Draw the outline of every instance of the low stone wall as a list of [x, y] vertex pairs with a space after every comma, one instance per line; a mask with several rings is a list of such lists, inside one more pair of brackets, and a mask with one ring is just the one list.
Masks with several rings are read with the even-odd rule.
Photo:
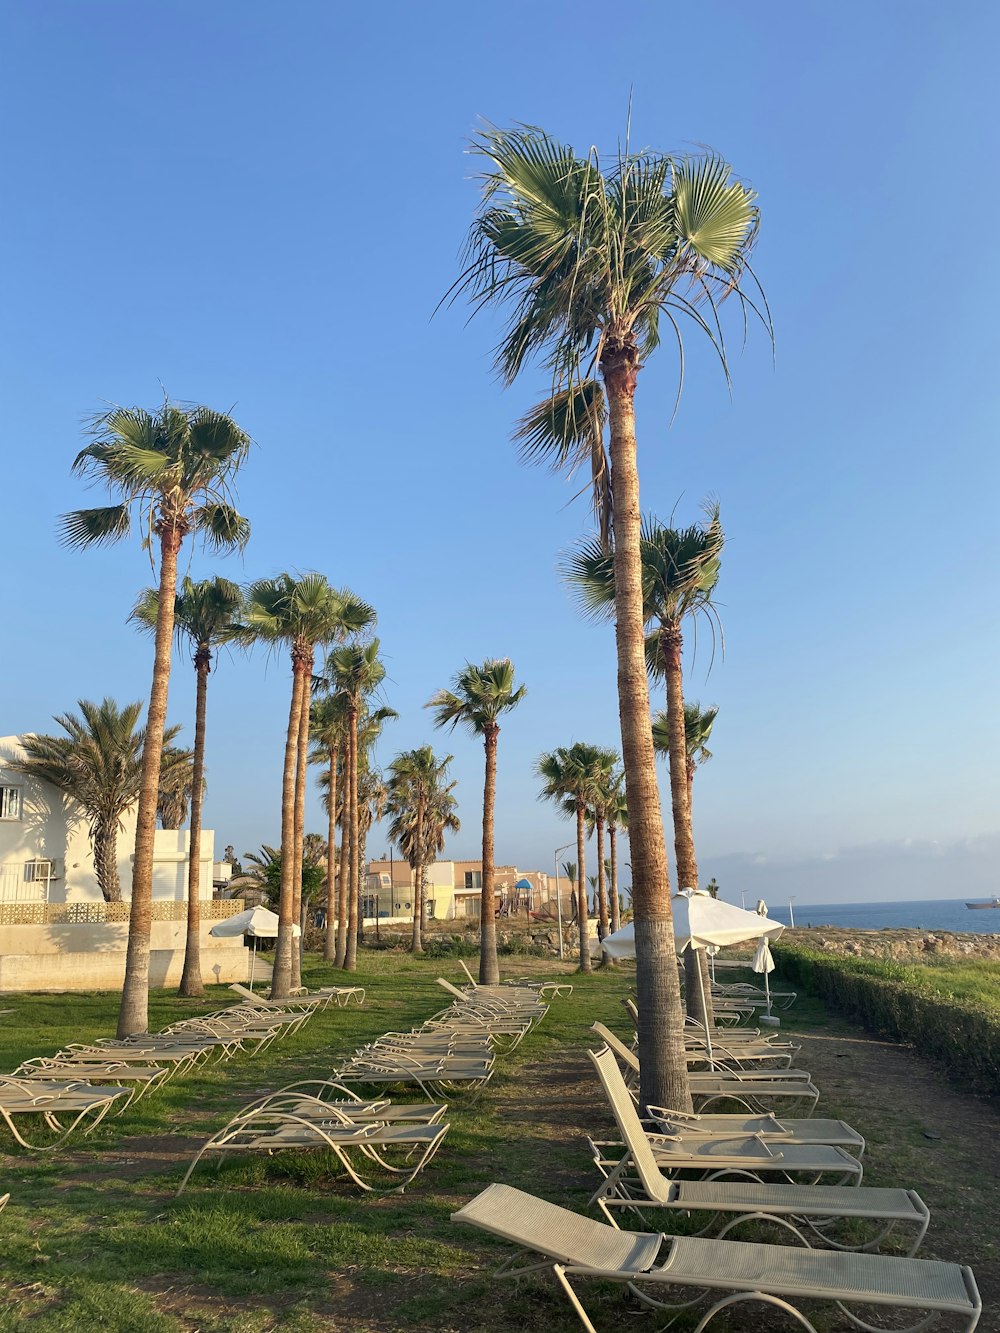
[[839, 927], [820, 927], [785, 931], [784, 939], [805, 948], [851, 957], [883, 958], [901, 962], [926, 960], [927, 954], [1000, 961], [1000, 934], [960, 933], [904, 928], [886, 929], [873, 931]]
[[[128, 928], [125, 922], [68, 922], [43, 925], [0, 925], [0, 992], [120, 990], [124, 980]], [[214, 921], [208, 920], [201, 927], [202, 974], [206, 983], [246, 982], [249, 974], [249, 953], [241, 938], [214, 938], [208, 933]], [[150, 985], [154, 987], [172, 986], [180, 983], [187, 927], [183, 920], [162, 920], [151, 923]], [[258, 956], [254, 977], [259, 980], [269, 975], [270, 965]]]

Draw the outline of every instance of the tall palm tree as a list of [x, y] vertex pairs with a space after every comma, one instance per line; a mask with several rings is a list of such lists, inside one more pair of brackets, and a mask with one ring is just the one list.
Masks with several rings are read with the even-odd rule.
[[[78, 700], [79, 715], [68, 713], [53, 718], [66, 734], [59, 736], [28, 734], [19, 739], [26, 758], [7, 761], [10, 768], [29, 777], [50, 783], [80, 806], [87, 821], [98, 885], [106, 902], [121, 902], [121, 888], [118, 867], [117, 842], [125, 814], [137, 803], [141, 787], [145, 730], [135, 728], [142, 711], [142, 700], [120, 706], [108, 696], [100, 703]], [[184, 763], [191, 752], [172, 748], [169, 743], [181, 729], [175, 726], [166, 729], [163, 756], [167, 772]]]
[[[428, 745], [397, 755], [389, 767], [386, 810], [391, 819], [390, 836], [410, 865], [414, 880], [412, 952], [423, 953], [420, 901], [423, 896], [424, 872], [428, 854], [426, 822], [428, 813], [442, 789], [447, 768], [452, 759], [451, 754], [440, 760]], [[454, 782], [444, 789], [450, 792]]]
[[[193, 768], [191, 778], [186, 944], [179, 994], [188, 997], [201, 996], [204, 992], [201, 970], [200, 937], [200, 853], [205, 766], [207, 691], [213, 656], [219, 646], [229, 640], [239, 622], [243, 594], [238, 585], [220, 576], [197, 582], [185, 576], [175, 597], [174, 624], [176, 637], [191, 648], [196, 676], [196, 699]], [[159, 598], [157, 589], [147, 589], [138, 599], [131, 618], [145, 629], [154, 631], [158, 620]]]
[[179, 830], [188, 818], [191, 803], [194, 781], [194, 751], [164, 744], [161, 757], [161, 772], [158, 786], [157, 815], [161, 828], [165, 830]]
[[543, 780], [542, 798], [554, 801], [564, 812], [575, 816], [577, 833], [577, 884], [578, 918], [580, 925], [580, 972], [592, 971], [587, 923], [588, 919], [586, 895], [586, 816], [615, 757], [612, 752], [578, 741], [572, 747], [561, 747], [540, 756], [536, 763], [536, 772]]
[[619, 828], [627, 829], [627, 808], [624, 785], [624, 772], [619, 769], [613, 776], [611, 792], [611, 800], [608, 807], [609, 865], [611, 924], [612, 934], [621, 928], [621, 907], [618, 876], [618, 860], [617, 837]]
[[367, 706], [367, 699], [378, 690], [385, 678], [385, 667], [379, 656], [380, 641], [375, 637], [367, 643], [357, 642], [344, 645], [330, 652], [326, 658], [325, 686], [345, 699], [347, 728], [346, 743], [347, 749], [345, 806], [348, 822], [346, 833], [349, 848], [347, 890], [347, 916], [342, 965], [348, 972], [356, 969], [359, 910], [359, 888], [361, 872], [358, 787], [361, 756], [359, 741], [359, 721]]
[[[718, 618], [711, 598], [718, 583], [724, 538], [717, 505], [707, 507], [707, 521], [682, 529], [667, 528], [651, 517], [642, 522], [639, 553], [642, 582], [642, 603], [645, 623], [654, 627], [646, 642], [647, 667], [666, 681], [669, 767], [675, 853], [679, 886], [696, 888], [699, 882], [691, 817], [684, 721], [682, 654], [684, 620], [706, 616], [713, 631]], [[615, 615], [615, 559], [595, 537], [574, 547], [564, 563], [565, 578], [577, 588], [582, 606], [590, 614], [607, 619]], [[700, 997], [709, 993], [704, 984], [699, 985], [695, 969], [705, 970], [705, 958], [696, 951], [685, 951], [687, 1010], [700, 1021], [706, 1020]]]
[[286, 998], [300, 982], [300, 948], [294, 947], [293, 928], [301, 909], [302, 840], [304, 835], [305, 767], [308, 751], [308, 725], [315, 652], [317, 645], [331, 643], [372, 623], [375, 612], [349, 592], [334, 589], [322, 574], [309, 573], [297, 578], [286, 573], [252, 583], [246, 591], [243, 624], [238, 636], [245, 645], [258, 640], [272, 645], [285, 644], [290, 650], [293, 680], [284, 754], [281, 825], [282, 879], [279, 900], [279, 932], [276, 944], [272, 988], [274, 998]]
[[[577, 863], [568, 861], [563, 863], [562, 870], [571, 886], [571, 900], [573, 904], [573, 913], [577, 920], [577, 924], [582, 928], [582, 923], [579, 917], [579, 903], [576, 889], [578, 870]], [[559, 892], [558, 877], [557, 877], [557, 896]]]
[[482, 835], [482, 885], [480, 911], [480, 951], [479, 982], [483, 985], [499, 985], [499, 968], [496, 949], [495, 857], [494, 836], [497, 748], [501, 716], [517, 706], [526, 693], [526, 686], [515, 687], [513, 662], [506, 659], [485, 659], [482, 665], [468, 664], [454, 676], [452, 690], [439, 690], [425, 706], [434, 710], [436, 726], [455, 728], [460, 723], [475, 735], [482, 735], [485, 749], [485, 769]]
[[[457, 814], [457, 800], [453, 794], [456, 782], [436, 787], [429, 796], [423, 812], [422, 828], [420, 882], [418, 888], [418, 900], [421, 912], [421, 938], [426, 925], [426, 868], [443, 852], [448, 834], [460, 832], [461, 824]], [[401, 854], [415, 867], [416, 839], [416, 807], [411, 804], [409, 810], [395, 815], [391, 827], [392, 833], [399, 836]]]
[[185, 537], [193, 533], [218, 552], [245, 547], [250, 523], [231, 506], [231, 482], [249, 452], [251, 440], [230, 416], [202, 406], [177, 405], [166, 401], [155, 414], [139, 408], [114, 407], [92, 422], [93, 441], [78, 454], [73, 467], [81, 476], [106, 485], [119, 502], [105, 507], [73, 511], [62, 518], [62, 536], [68, 546], [80, 548], [116, 541], [128, 535], [134, 515], [142, 533], [159, 544], [159, 608], [155, 636], [154, 662], [144, 742], [142, 782], [139, 796], [125, 980], [119, 1014], [119, 1038], [147, 1030], [153, 862], [158, 782], [168, 697], [178, 556]]
[[337, 921], [336, 828], [343, 806], [342, 793], [339, 789], [339, 781], [346, 762], [347, 716], [346, 700], [340, 695], [326, 695], [314, 699], [312, 703], [311, 732], [314, 748], [311, 758], [314, 763], [327, 765], [320, 781], [328, 817], [328, 845], [327, 895], [324, 958], [338, 966], [342, 965], [343, 957], [337, 958]]
[[[759, 219], [753, 192], [731, 177], [730, 166], [712, 154], [684, 158], [620, 149], [606, 169], [596, 149], [582, 156], [537, 128], [485, 129], [473, 147], [485, 160], [482, 204], [470, 232], [467, 264], [454, 289], [468, 292], [477, 309], [490, 304], [510, 307], [510, 322], [495, 357], [502, 378], [510, 384], [530, 361], [541, 360], [552, 383], [553, 395], [534, 416], [533, 453], [567, 467], [586, 460], [598, 487], [610, 492], [614, 530], [619, 705], [629, 818], [636, 934], [642, 1103], [690, 1108], [679, 987], [676, 975], [668, 867], [651, 733], [644, 654], [635, 396], [639, 372], [657, 348], [666, 325], [681, 353], [678, 390], [683, 376], [682, 324], [687, 321], [708, 337], [728, 373], [718, 306], [729, 295], [756, 311], [742, 284]], [[606, 407], [609, 434], [610, 488], [603, 453], [599, 402]]]

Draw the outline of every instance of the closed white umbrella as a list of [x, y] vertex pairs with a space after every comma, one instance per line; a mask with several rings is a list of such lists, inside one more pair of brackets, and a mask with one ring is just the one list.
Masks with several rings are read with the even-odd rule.
[[775, 965], [766, 936], [762, 936], [752, 963], [752, 970], [759, 974], [763, 974], [765, 983], [765, 992], [767, 1000], [767, 1017], [771, 1018], [771, 1004], [769, 988], [769, 973], [774, 970]]
[[[222, 920], [210, 928], [209, 934], [215, 937], [229, 937], [250, 935], [254, 940], [251, 962], [249, 985], [252, 990], [257, 943], [257, 938], [275, 938], [279, 930], [279, 918], [275, 913], [259, 905]], [[301, 934], [300, 926], [293, 923], [292, 933], [295, 938]]]

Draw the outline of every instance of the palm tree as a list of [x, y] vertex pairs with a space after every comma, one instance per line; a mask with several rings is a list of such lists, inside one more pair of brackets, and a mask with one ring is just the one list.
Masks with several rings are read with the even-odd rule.
[[155, 636], [154, 662], [144, 742], [142, 780], [139, 797], [126, 968], [118, 1025], [119, 1038], [145, 1031], [148, 1026], [148, 990], [154, 844], [159, 773], [168, 698], [178, 557], [185, 536], [195, 533], [217, 551], [243, 549], [249, 537], [249, 522], [230, 505], [232, 480], [249, 452], [251, 440], [231, 417], [202, 406], [176, 405], [166, 400], [155, 414], [139, 408], [114, 407], [92, 422], [93, 441], [78, 454], [72, 468], [81, 475], [108, 486], [119, 502], [102, 508], [77, 510], [62, 517], [63, 542], [76, 549], [116, 541], [128, 535], [134, 514], [140, 531], [159, 544], [158, 615]]
[[323, 799], [328, 816], [328, 850], [327, 895], [324, 958], [341, 966], [344, 958], [337, 956], [336, 826], [343, 807], [342, 793], [339, 789], [339, 780], [346, 764], [347, 714], [346, 700], [340, 695], [328, 695], [312, 700], [311, 728], [314, 750], [310, 757], [313, 762], [326, 764], [326, 772], [321, 775], [320, 784], [324, 788]]
[[[116, 841], [126, 813], [137, 803], [141, 787], [145, 731], [135, 729], [142, 711], [142, 700], [120, 706], [109, 696], [100, 703], [78, 700], [79, 716], [70, 712], [53, 719], [63, 730], [64, 736], [29, 734], [19, 739], [26, 758], [8, 761], [9, 768], [33, 778], [50, 783], [81, 807], [87, 821], [98, 885], [106, 902], [121, 902], [121, 892]], [[168, 746], [181, 728], [166, 728], [163, 756], [168, 772], [183, 762], [191, 753]]]
[[[197, 582], [185, 576], [174, 602], [174, 623], [177, 639], [192, 649], [196, 680], [195, 732], [191, 780], [186, 942], [184, 962], [179, 989], [180, 996], [197, 997], [204, 993], [201, 971], [200, 938], [200, 853], [205, 764], [207, 690], [213, 655], [220, 644], [229, 641], [237, 624], [242, 604], [242, 594], [238, 585], [220, 576]], [[138, 599], [131, 618], [145, 629], [155, 631], [159, 607], [158, 590], [148, 588]]]
[[[650, 517], [642, 523], [640, 546], [644, 622], [655, 627], [646, 642], [647, 665], [653, 674], [665, 677], [667, 688], [667, 721], [670, 782], [678, 886], [696, 888], [699, 882], [691, 818], [684, 721], [682, 654], [684, 620], [706, 616], [713, 630], [718, 618], [711, 598], [718, 582], [724, 537], [717, 505], [707, 508], [707, 522], [682, 529], [669, 529]], [[615, 558], [596, 537], [574, 547], [564, 563], [565, 578], [577, 588], [584, 611], [605, 620], [615, 615]], [[688, 1013], [704, 1022], [700, 996], [710, 991], [697, 983], [695, 968], [705, 969], [704, 959], [695, 951], [685, 951]]]
[[587, 813], [617, 756], [610, 751], [578, 741], [572, 747], [561, 747], [540, 756], [536, 763], [536, 772], [543, 780], [542, 797], [556, 802], [564, 812], [575, 816], [577, 831], [577, 877], [578, 919], [580, 924], [580, 972], [592, 971], [587, 923], [585, 851]]
[[618, 878], [617, 836], [619, 828], [627, 829], [627, 808], [624, 785], [624, 772], [618, 769], [612, 778], [611, 799], [608, 809], [608, 831], [610, 850], [609, 867], [611, 919], [611, 929], [614, 934], [621, 926], [621, 908]]
[[[428, 813], [440, 793], [451, 755], [438, 760], [429, 745], [398, 754], [389, 767], [388, 794], [386, 810], [391, 819], [390, 836], [408, 862], [414, 877], [412, 952], [423, 953], [420, 903], [423, 897], [424, 872], [428, 851], [425, 823]], [[450, 793], [455, 783], [444, 789]]]
[[361, 868], [360, 849], [358, 780], [361, 763], [359, 743], [359, 721], [366, 708], [366, 701], [381, 685], [387, 672], [379, 656], [380, 644], [376, 637], [369, 642], [347, 644], [329, 653], [327, 657], [324, 685], [344, 698], [346, 710], [346, 765], [345, 774], [347, 785], [344, 802], [348, 823], [346, 834], [349, 850], [347, 888], [347, 916], [342, 965], [348, 972], [356, 969], [359, 910], [359, 889]]
[[157, 818], [163, 830], [179, 830], [188, 818], [194, 784], [194, 751], [164, 744], [161, 758], [161, 770], [157, 801]]
[[467, 291], [476, 307], [510, 305], [511, 319], [495, 358], [503, 379], [510, 384], [530, 361], [541, 360], [552, 383], [553, 397], [535, 413], [532, 452], [565, 467], [586, 460], [598, 487], [608, 491], [600, 403], [607, 413], [614, 534], [619, 702], [633, 872], [639, 1011], [640, 1103], [690, 1108], [679, 987], [676, 976], [669, 877], [651, 732], [644, 654], [635, 396], [639, 372], [659, 344], [664, 323], [683, 353], [681, 321], [691, 321], [710, 340], [728, 373], [718, 305], [734, 293], [747, 310], [757, 308], [741, 286], [759, 222], [753, 192], [732, 178], [729, 166], [716, 156], [678, 157], [620, 149], [607, 170], [595, 149], [583, 157], [537, 128], [521, 126], [509, 131], [486, 128], [473, 147], [486, 160], [482, 205], [470, 231], [468, 262], [454, 289]]
[[496, 948], [496, 918], [494, 830], [497, 749], [500, 716], [517, 706], [526, 693], [524, 685], [515, 688], [513, 663], [506, 659], [486, 659], [480, 667], [469, 664], [454, 677], [452, 690], [439, 690], [425, 706], [434, 709], [436, 726], [454, 728], [460, 723], [474, 734], [483, 736], [485, 752], [482, 845], [482, 886], [480, 910], [480, 951], [479, 982], [483, 985], [497, 985], [500, 979]]
[[[563, 863], [562, 870], [571, 886], [571, 900], [573, 904], [573, 913], [577, 920], [577, 924], [582, 928], [582, 923], [579, 917], [579, 904], [576, 887], [578, 870], [577, 863], [568, 861]], [[558, 877], [557, 877], [557, 896], [559, 892]]]
[[338, 591], [319, 573], [309, 573], [297, 578], [286, 573], [252, 583], [246, 591], [244, 618], [238, 637], [245, 645], [257, 640], [274, 645], [282, 643], [290, 648], [293, 680], [283, 767], [281, 836], [282, 878], [279, 900], [279, 932], [276, 943], [271, 995], [285, 999], [300, 982], [301, 949], [294, 946], [292, 928], [301, 911], [302, 841], [304, 834], [305, 766], [308, 755], [308, 731], [315, 646], [332, 642], [373, 623], [375, 612], [347, 590]]
[[[434, 862], [444, 849], [447, 835], [461, 831], [461, 824], [457, 814], [457, 800], [453, 794], [456, 783], [452, 782], [445, 786], [435, 788], [428, 798], [423, 814], [420, 881], [417, 901], [420, 913], [421, 939], [426, 926], [426, 867]], [[411, 806], [409, 814], [393, 820], [391, 830], [399, 836], [402, 854], [409, 860], [415, 850], [416, 823], [415, 808]]]

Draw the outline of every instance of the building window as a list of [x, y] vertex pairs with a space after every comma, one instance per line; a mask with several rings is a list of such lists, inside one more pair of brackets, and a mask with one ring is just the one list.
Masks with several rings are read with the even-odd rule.
[[481, 890], [482, 886], [482, 872], [468, 871], [465, 874], [465, 886], [466, 890]]
[[54, 863], [50, 860], [35, 859], [24, 863], [24, 882], [29, 883], [47, 883], [54, 878]]
[[7, 820], [20, 820], [22, 816], [22, 788], [13, 786], [1, 786], [0, 791], [0, 819]]

